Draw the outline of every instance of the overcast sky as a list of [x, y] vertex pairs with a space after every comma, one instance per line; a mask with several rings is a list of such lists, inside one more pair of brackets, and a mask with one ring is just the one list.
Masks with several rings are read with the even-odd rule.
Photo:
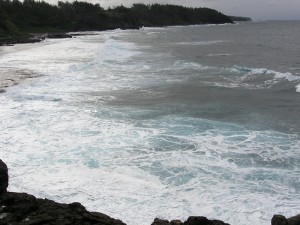
[[[244, 16], [250, 17], [254, 20], [300, 20], [300, 0], [122, 0], [78, 0], [81, 1], [86, 1], [95, 3], [99, 3], [102, 7], [106, 8], [110, 6], [115, 6], [123, 4], [125, 6], [130, 6], [134, 3], [145, 3], [143, 4], [156, 3], [167, 4], [167, 3], [187, 6], [196, 7], [207, 7], [215, 9], [227, 15]], [[49, 2], [56, 3], [58, 0], [44, 0]], [[74, 0], [67, 0], [71, 2]]]

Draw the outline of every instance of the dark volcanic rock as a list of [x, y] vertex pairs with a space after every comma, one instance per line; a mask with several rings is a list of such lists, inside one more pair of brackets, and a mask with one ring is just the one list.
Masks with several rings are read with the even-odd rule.
[[297, 215], [288, 219], [288, 224], [291, 225], [300, 225], [300, 214]]
[[179, 220], [172, 220], [170, 223], [170, 225], [183, 225], [183, 223]]
[[150, 225], [169, 225], [170, 224], [168, 220], [164, 220], [157, 218], [155, 218], [153, 223]]
[[71, 37], [73, 36], [65, 33], [58, 33], [54, 34], [49, 34], [48, 33], [47, 38], [52, 39], [68, 38], [73, 38]]
[[210, 220], [205, 217], [201, 217], [191, 216], [183, 223], [179, 220], [173, 220], [170, 222], [167, 220], [163, 220], [156, 218], [152, 224], [150, 225], [230, 225], [219, 220]]
[[57, 203], [53, 201], [46, 199], [39, 199], [25, 193], [16, 193], [8, 192], [0, 195], [0, 225], [36, 225], [40, 224], [57, 225], [90, 225], [94, 224], [101, 225], [126, 225], [119, 220], [114, 219], [104, 214], [100, 213], [92, 212], [88, 212], [80, 203], [64, 204]]
[[184, 225], [213, 225], [213, 222], [209, 220], [205, 217], [198, 217], [193, 216], [189, 217], [187, 221], [184, 222]]
[[213, 223], [213, 225], [230, 225], [227, 223], [222, 222], [224, 221], [218, 220], [211, 220]]
[[274, 225], [288, 225], [288, 220], [286, 219], [287, 218], [281, 215], [275, 215], [272, 217], [271, 224]]
[[12, 46], [16, 44], [34, 43], [41, 42], [43, 39], [37, 37], [33, 37], [29, 36], [30, 37], [24, 37], [8, 38], [1, 38], [0, 41], [0, 46]]
[[300, 214], [297, 215], [292, 217], [291, 217], [287, 219], [285, 216], [281, 215], [274, 215], [271, 221], [271, 224], [274, 225], [300, 225]]
[[8, 184], [8, 169], [6, 164], [0, 159], [0, 196], [3, 192], [4, 194], [7, 190]]

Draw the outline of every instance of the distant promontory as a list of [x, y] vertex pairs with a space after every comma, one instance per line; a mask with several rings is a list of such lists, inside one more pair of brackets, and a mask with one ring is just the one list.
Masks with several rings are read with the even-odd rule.
[[122, 5], [112, 8], [104, 9], [99, 4], [95, 4], [84, 2], [75, 1], [71, 3], [59, 1], [57, 5], [52, 5], [43, 1], [26, 0], [22, 1], [16, 0], [0, 0], [0, 42], [9, 38], [26, 37], [33, 33], [51, 33], [60, 32], [83, 31], [98, 31], [114, 29], [118, 28], [123, 29], [137, 29], [144, 26], [150, 27], [159, 26], [187, 25], [204, 24], [216, 24], [233, 23], [232, 19], [218, 11], [208, 8], [191, 8], [175, 5], [169, 5], [153, 4], [149, 5], [141, 4], [134, 4], [129, 8]]
[[252, 19], [248, 17], [236, 16], [229, 16], [229, 18], [233, 21], [239, 21], [248, 22], [252, 21]]

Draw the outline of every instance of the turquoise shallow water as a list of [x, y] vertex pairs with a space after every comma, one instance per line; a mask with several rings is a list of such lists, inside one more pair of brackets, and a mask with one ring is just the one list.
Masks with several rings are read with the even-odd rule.
[[[279, 32], [277, 27], [285, 27], [281, 34], [291, 33], [297, 24], [249, 23], [240, 25], [155, 28], [145, 28], [137, 30], [101, 32], [66, 40], [48, 40], [40, 44], [26, 46], [15, 51], [6, 51], [0, 58], [0, 69], [18, 69], [30, 71], [42, 77], [24, 81], [20, 85], [8, 88], [6, 93], [1, 94], [0, 157], [10, 166], [10, 191], [22, 191], [63, 202], [81, 201], [90, 210], [100, 211], [121, 219], [128, 224], [150, 224], [155, 217], [184, 219], [191, 215], [200, 215], [223, 220], [231, 224], [268, 224], [273, 214], [281, 213], [291, 217], [299, 212], [299, 167], [300, 163], [299, 152], [300, 147], [298, 114], [300, 105], [298, 89], [299, 75], [289, 43], [276, 39], [266, 45], [263, 31]], [[291, 58], [290, 64], [275, 57], [270, 60], [260, 52], [271, 54], [281, 51], [282, 56]], [[277, 50], [273, 47], [279, 42], [283, 44]]]

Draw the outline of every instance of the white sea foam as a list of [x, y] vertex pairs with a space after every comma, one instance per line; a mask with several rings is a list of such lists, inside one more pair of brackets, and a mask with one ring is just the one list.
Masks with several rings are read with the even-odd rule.
[[[297, 207], [290, 211], [289, 205], [275, 205], [284, 197], [292, 199], [297, 187], [291, 183], [296, 180], [298, 172], [295, 162], [289, 161], [297, 151], [298, 142], [294, 142], [293, 137], [288, 135], [256, 132], [251, 133], [234, 126], [230, 128], [225, 124], [202, 120], [167, 117], [157, 120], [141, 121], [138, 125], [125, 119], [94, 117], [92, 111], [87, 108], [79, 108], [60, 102], [49, 102], [43, 99], [36, 101], [9, 102], [8, 107], [1, 110], [2, 127], [7, 128], [1, 132], [1, 146], [9, 151], [1, 151], [1, 158], [5, 159], [10, 167], [11, 179], [10, 190], [30, 192], [38, 196], [64, 202], [80, 201], [91, 210], [98, 210], [121, 219], [130, 224], [149, 224], [157, 216], [168, 219], [176, 218], [185, 219], [189, 215], [202, 215], [223, 219], [232, 224], [252, 222], [261, 223], [270, 218], [274, 208], [288, 214], [296, 213]], [[295, 204], [298, 202], [289, 200], [287, 204]], [[289, 146], [291, 151], [285, 151], [284, 146]], [[253, 212], [258, 212], [259, 216], [253, 216]], [[118, 113], [111, 109], [110, 114]], [[285, 179], [286, 173], [290, 174]], [[139, 211], [139, 217], [135, 216]]]
[[190, 25], [184, 25], [172, 26], [156, 27], [146, 27], [144, 26], [139, 29], [142, 30], [146, 31], [153, 30], [161, 30], [172, 29], [185, 28], [189, 27], [194, 28], [192, 27], [199, 28], [204, 28], [214, 26], [222, 26], [235, 25], [237, 24], [226, 23], [224, 24], [206, 24]]
[[298, 81], [300, 80], [300, 76], [296, 75], [291, 74], [293, 73], [287, 72], [279, 72], [272, 70], [271, 70], [264, 68], [251, 68], [245, 67], [235, 66], [230, 69], [230, 70], [240, 72], [244, 72], [252, 74], [265, 74], [274, 75], [274, 78], [277, 79], [285, 79], [289, 81]]
[[267, 224], [274, 213], [281, 213], [291, 217], [299, 212], [299, 136], [272, 131], [252, 131], [237, 125], [190, 117], [186, 115], [179, 116], [172, 112], [160, 111], [157, 107], [152, 108], [110, 104], [112, 100], [118, 100], [116, 93], [126, 94], [130, 89], [139, 88], [146, 96], [154, 94], [145, 85], [161, 86], [191, 78], [185, 72], [192, 70], [191, 76], [197, 76], [211, 72], [218, 74], [222, 69], [181, 60], [175, 61], [149, 59], [144, 61], [130, 60], [137, 56], [143, 57], [135, 44], [119, 41], [111, 36], [118, 36], [119, 30], [64, 40], [51, 40], [32, 48], [10, 53], [0, 57], [0, 67], [7, 66], [14, 68], [32, 70], [45, 76], [9, 89], [0, 96], [0, 112], [0, 158], [6, 162], [10, 169], [10, 191], [25, 191], [41, 197], [64, 202], [80, 201], [90, 210], [103, 212], [132, 225], [149, 225], [155, 217], [170, 219], [185, 219], [191, 215], [200, 215], [223, 220], [233, 225]]
[[300, 92], [300, 85], [299, 83], [296, 87], [296, 91], [299, 92]]
[[[257, 76], [257, 78], [262, 78], [263, 75], [273, 75], [272, 79], [267, 79], [263, 81], [265, 82], [257, 85], [256, 83], [256, 87], [261, 87], [263, 88], [272, 86], [283, 80], [289, 81], [292, 82], [298, 82], [300, 81], [300, 77], [299, 75], [295, 75], [289, 72], [280, 72], [264, 68], [252, 68], [237, 66], [232, 67], [228, 70], [231, 72], [237, 73], [241, 73], [247, 76], [243, 76], [239, 79], [244, 80], [253, 77]], [[296, 91], [298, 92], [298, 89], [299, 83], [296, 87]]]
[[143, 31], [156, 30], [164, 30], [167, 28], [165, 27], [144, 27], [144, 26], [139, 29]]
[[233, 54], [221, 53], [217, 53], [213, 54], [208, 54], [208, 56], [230, 56]]
[[189, 42], [181, 42], [175, 43], [178, 45], [211, 45], [220, 43], [227, 42], [226, 40], [213, 40], [215, 41], [208, 40], [210, 41], [205, 41]]

